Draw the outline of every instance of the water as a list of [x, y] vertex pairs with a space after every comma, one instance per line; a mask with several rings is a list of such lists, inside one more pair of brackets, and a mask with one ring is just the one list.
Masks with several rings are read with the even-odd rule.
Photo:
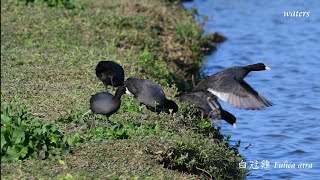
[[[233, 135], [231, 139], [234, 144], [237, 140], [241, 139], [240, 153], [244, 155], [247, 160], [247, 166], [251, 173], [246, 179], [320, 179], [320, 137], [319, 133], [320, 119], [320, 16], [320, 1], [315, 0], [301, 1], [287, 1], [283, 0], [275, 1], [252, 1], [240, 0], [236, 1], [224, 0], [194, 0], [196, 1], [183, 4], [188, 8], [195, 7], [200, 14], [208, 16], [209, 20], [204, 27], [205, 33], [220, 32], [227, 36], [228, 40], [220, 45], [215, 53], [205, 57], [203, 68], [205, 74], [210, 75], [232, 66], [245, 65], [262, 62], [266, 64], [273, 69], [269, 71], [251, 72], [245, 79], [251, 86], [276, 105], [259, 111], [247, 110], [238, 110], [225, 103], [221, 103], [224, 108], [236, 116], [238, 129], [234, 129], [226, 123], [222, 122], [222, 133]], [[283, 17], [283, 11], [309, 11], [310, 17]], [[257, 161], [260, 167], [262, 161], [267, 159], [270, 163], [270, 167], [266, 169], [261, 168], [255, 169], [250, 168], [250, 161]], [[288, 164], [295, 163], [294, 168], [275, 168], [275, 162], [284, 163], [286, 160]], [[312, 163], [312, 168], [298, 168], [299, 163]], [[244, 148], [250, 144], [252, 145], [246, 150]]]

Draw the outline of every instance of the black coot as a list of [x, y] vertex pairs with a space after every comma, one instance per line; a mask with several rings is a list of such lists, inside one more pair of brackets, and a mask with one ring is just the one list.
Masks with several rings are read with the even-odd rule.
[[125, 82], [124, 80], [124, 84], [130, 93], [132, 93], [137, 100], [141, 103], [147, 106], [148, 109], [155, 111], [164, 111], [170, 109], [174, 112], [178, 112], [178, 107], [176, 103], [174, 101], [166, 99], [166, 97], [161, 87], [153, 81], [149, 79], [143, 79], [130, 77]]
[[264, 64], [260, 63], [250, 65], [241, 67], [241, 66], [232, 67], [207, 77], [199, 82], [193, 91], [197, 91], [201, 90], [204, 91], [208, 91], [222, 100], [229, 103], [237, 108], [248, 109], [262, 109], [269, 106], [272, 106], [272, 103], [256, 91], [248, 84], [243, 80], [248, 73], [252, 71], [270, 70], [271, 69]]
[[219, 120], [223, 119], [224, 120], [230, 124], [235, 128], [236, 128], [236, 117], [227, 111], [223, 110], [216, 97], [209, 92], [207, 91], [193, 91], [195, 92], [190, 92], [182, 94], [175, 96], [181, 101], [187, 101], [192, 104], [194, 104], [201, 113], [202, 116], [206, 118], [219, 119]]
[[124, 71], [122, 67], [117, 63], [112, 61], [100, 61], [96, 67], [96, 76], [102, 81], [106, 88], [110, 85], [114, 87], [122, 86], [123, 85], [124, 77]]
[[97, 93], [90, 98], [90, 110], [95, 114], [101, 114], [106, 116], [107, 118], [116, 112], [117, 112], [120, 107], [121, 103], [121, 97], [124, 93], [125, 94], [126, 89], [124, 86], [120, 86], [116, 91], [115, 96], [107, 92], [101, 92]]

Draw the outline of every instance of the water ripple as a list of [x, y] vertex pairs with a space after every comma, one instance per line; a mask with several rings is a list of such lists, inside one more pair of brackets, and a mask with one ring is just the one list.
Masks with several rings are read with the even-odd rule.
[[266, 137], [277, 138], [288, 138], [290, 137], [283, 134], [269, 134], [265, 136], [268, 136]]
[[298, 154], [301, 155], [299, 154], [304, 154], [308, 152], [301, 150], [295, 150], [290, 152], [289, 151], [288, 155]]

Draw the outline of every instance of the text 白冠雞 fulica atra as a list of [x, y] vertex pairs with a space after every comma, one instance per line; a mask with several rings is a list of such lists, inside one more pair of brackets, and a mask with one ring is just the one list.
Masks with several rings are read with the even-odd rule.
[[156, 111], [161, 111], [165, 110], [172, 109], [172, 112], [177, 112], [178, 108], [177, 104], [173, 101], [167, 99], [161, 87], [153, 81], [149, 79], [143, 79], [130, 77], [125, 82], [124, 80], [124, 84], [130, 93], [132, 93], [137, 100], [141, 103], [147, 106], [148, 109]]
[[198, 91], [200, 90], [204, 91], [208, 91], [222, 100], [229, 103], [237, 108], [248, 109], [262, 109], [269, 106], [272, 106], [272, 103], [256, 91], [248, 84], [243, 80], [249, 72], [254, 71], [270, 70], [271, 69], [262, 63], [259, 63], [246, 66], [238, 66], [226, 69], [222, 71], [207, 77], [199, 82], [193, 91]]

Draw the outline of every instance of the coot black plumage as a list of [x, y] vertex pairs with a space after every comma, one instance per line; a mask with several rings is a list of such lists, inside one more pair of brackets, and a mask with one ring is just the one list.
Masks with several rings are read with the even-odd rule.
[[124, 80], [124, 84], [130, 93], [132, 93], [137, 100], [141, 103], [147, 106], [148, 109], [158, 111], [162, 111], [168, 109], [172, 109], [173, 113], [178, 111], [178, 107], [176, 103], [174, 101], [166, 99], [166, 97], [161, 87], [153, 81], [149, 79], [143, 79], [130, 77], [125, 82]]
[[125, 94], [126, 89], [124, 86], [120, 86], [116, 91], [115, 96], [107, 92], [101, 92], [97, 93], [90, 98], [90, 110], [95, 114], [101, 114], [106, 116], [107, 118], [116, 112], [117, 112], [120, 107], [121, 103], [121, 97], [124, 93]]
[[205, 91], [207, 90], [220, 99], [231, 104], [232, 105], [237, 108], [248, 109], [262, 109], [269, 106], [272, 106], [272, 103], [256, 91], [248, 84], [243, 80], [248, 73], [252, 71], [270, 70], [271, 69], [264, 64], [260, 63], [250, 65], [241, 67], [241, 66], [232, 67], [207, 77], [199, 82], [193, 91], [198, 91], [200, 90]]
[[96, 75], [104, 84], [106, 88], [110, 85], [114, 87], [122, 86], [123, 85], [124, 77], [124, 71], [122, 67], [117, 63], [112, 61], [100, 61], [96, 67]]
[[221, 106], [217, 100], [217, 98], [209, 92], [207, 91], [193, 91], [195, 92], [190, 92], [182, 94], [175, 96], [181, 101], [187, 101], [192, 104], [194, 104], [201, 113], [202, 116], [206, 118], [219, 119], [219, 120], [223, 119], [224, 120], [230, 124], [235, 128], [236, 128], [236, 117], [227, 111], [223, 110]]

